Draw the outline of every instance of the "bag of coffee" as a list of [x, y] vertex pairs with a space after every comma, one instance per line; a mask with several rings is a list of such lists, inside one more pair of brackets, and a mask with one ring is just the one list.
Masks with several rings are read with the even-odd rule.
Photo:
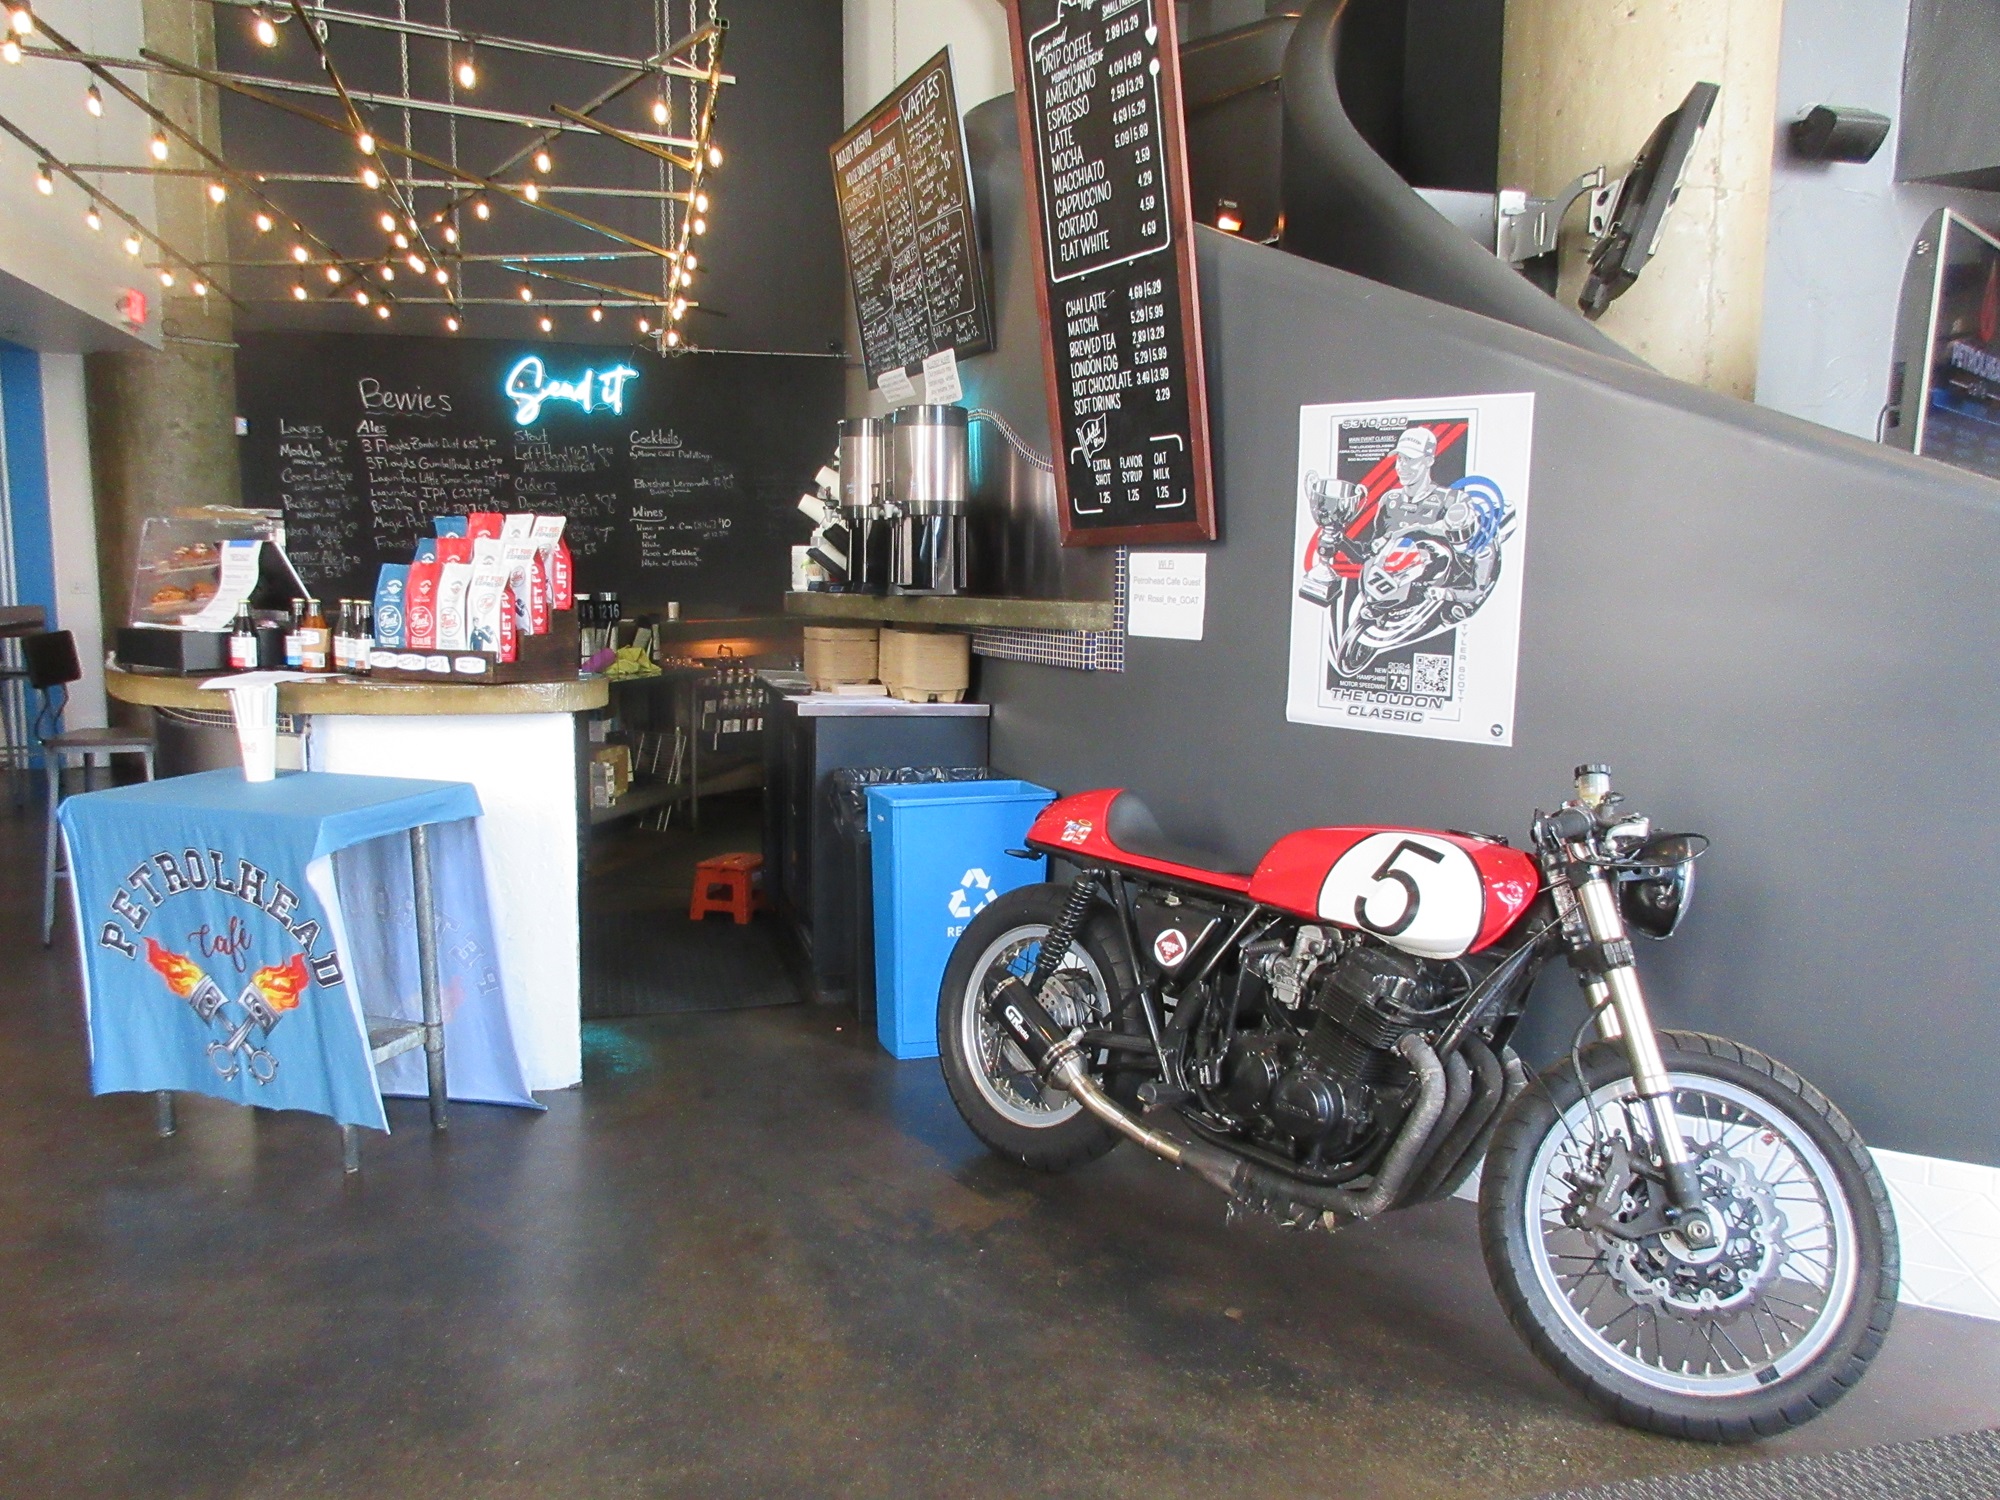
[[437, 648], [437, 596], [441, 565], [434, 560], [416, 562], [409, 567], [405, 597], [406, 630], [404, 643], [411, 651], [425, 651]]
[[434, 518], [434, 534], [440, 538], [462, 538], [468, 535], [468, 518], [464, 515], [442, 515]]
[[501, 615], [506, 606], [508, 574], [498, 538], [480, 538], [475, 541], [475, 555], [468, 589], [466, 607], [468, 649], [499, 654], [501, 639]]
[[566, 610], [574, 607], [574, 587], [573, 562], [564, 534], [566, 516], [537, 515], [534, 520], [532, 534], [545, 568], [550, 609]]
[[410, 569], [408, 565], [384, 564], [380, 569], [374, 599], [374, 644], [382, 649], [401, 650], [405, 643], [405, 599]]
[[474, 512], [467, 515], [467, 535], [474, 540], [499, 538], [502, 534], [503, 514], [494, 512]]
[[436, 599], [437, 631], [436, 647], [444, 651], [460, 651], [468, 649], [467, 631], [468, 627], [467, 598], [473, 568], [469, 561], [446, 561], [441, 564]]

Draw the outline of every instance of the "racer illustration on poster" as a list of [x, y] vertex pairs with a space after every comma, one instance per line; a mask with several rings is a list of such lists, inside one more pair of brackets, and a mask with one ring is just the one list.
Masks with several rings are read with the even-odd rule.
[[1334, 404], [1302, 407], [1288, 715], [1290, 721], [1506, 746], [1511, 744], [1533, 411], [1532, 393]]

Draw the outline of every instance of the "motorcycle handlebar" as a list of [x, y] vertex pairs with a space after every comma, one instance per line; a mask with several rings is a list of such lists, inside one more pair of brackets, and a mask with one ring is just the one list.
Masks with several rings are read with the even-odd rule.
[[1564, 842], [1578, 842], [1591, 836], [1596, 827], [1596, 819], [1590, 811], [1581, 807], [1565, 806], [1543, 818], [1543, 827], [1551, 838]]

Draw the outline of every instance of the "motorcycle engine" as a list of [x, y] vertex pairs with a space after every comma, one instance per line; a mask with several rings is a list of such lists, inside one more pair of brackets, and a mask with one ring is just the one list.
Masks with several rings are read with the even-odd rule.
[[1310, 926], [1301, 930], [1290, 952], [1272, 951], [1251, 958], [1252, 968], [1271, 985], [1273, 998], [1294, 1014], [1290, 1021], [1240, 1035], [1230, 1050], [1223, 1074], [1222, 1103], [1256, 1135], [1287, 1148], [1304, 1164], [1338, 1163], [1366, 1143], [1407, 1077], [1407, 1068], [1393, 1048], [1405, 1034], [1434, 1022], [1464, 991], [1454, 967], [1432, 964], [1364, 939], [1340, 946], [1338, 938]]

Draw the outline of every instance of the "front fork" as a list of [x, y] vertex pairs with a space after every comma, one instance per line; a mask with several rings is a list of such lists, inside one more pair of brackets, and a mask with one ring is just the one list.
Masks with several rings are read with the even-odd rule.
[[1613, 878], [1598, 869], [1585, 869], [1571, 883], [1589, 937], [1588, 950], [1594, 957], [1593, 971], [1581, 976], [1602, 1039], [1623, 1043], [1637, 1090], [1652, 1120], [1670, 1199], [1676, 1208], [1691, 1214], [1705, 1203], [1692, 1157], [1678, 1124], [1670, 1081], [1637, 972], [1633, 948], [1618, 904]]

